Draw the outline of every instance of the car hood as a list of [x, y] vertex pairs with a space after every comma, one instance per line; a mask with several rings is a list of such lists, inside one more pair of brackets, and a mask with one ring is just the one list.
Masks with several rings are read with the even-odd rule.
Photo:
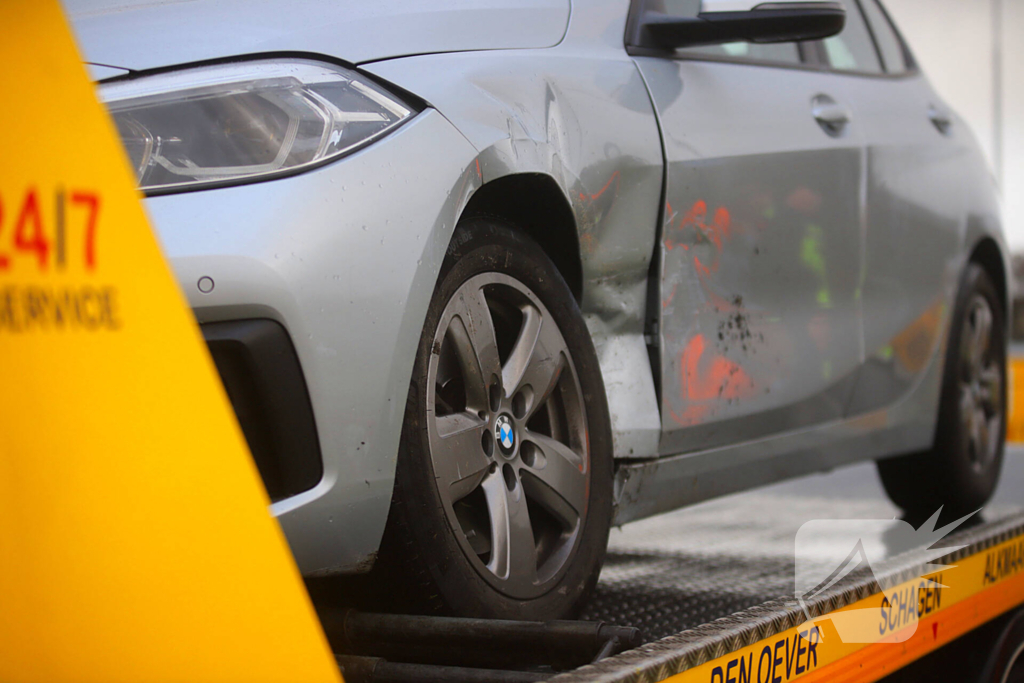
[[86, 62], [135, 70], [142, 70], [244, 55], [273, 52], [318, 53], [356, 64], [406, 55], [492, 49], [541, 48], [558, 44], [567, 29], [571, 0], [63, 0]]

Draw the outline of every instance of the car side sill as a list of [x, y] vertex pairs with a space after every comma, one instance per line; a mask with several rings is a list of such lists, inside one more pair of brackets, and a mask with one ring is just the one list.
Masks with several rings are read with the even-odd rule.
[[930, 446], [934, 433], [934, 420], [916, 419], [893, 424], [885, 410], [810, 428], [728, 447], [646, 461], [621, 462], [616, 471], [614, 494], [615, 508], [613, 524], [619, 525], [718, 497], [799, 476], [828, 470], [855, 462], [922, 450]]

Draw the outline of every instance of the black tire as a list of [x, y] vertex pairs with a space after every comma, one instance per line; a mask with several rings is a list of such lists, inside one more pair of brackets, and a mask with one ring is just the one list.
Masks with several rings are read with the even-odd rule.
[[[1004, 451], [1006, 410], [1006, 320], [1001, 297], [987, 272], [976, 263], [969, 263], [963, 276], [954, 311], [945, 361], [938, 419], [933, 448], [928, 451], [878, 461], [877, 468], [884, 487], [891, 500], [904, 511], [909, 520], [924, 521], [941, 506], [943, 510], [942, 521], [946, 522], [980, 509], [991, 497], [998, 483]], [[996, 435], [984, 455], [973, 445], [965, 418], [969, 409], [961, 407], [966, 358], [965, 331], [970, 332], [976, 324], [976, 304], [979, 300], [985, 303], [991, 313], [990, 341], [983, 362], [993, 369], [989, 374], [998, 378], [998, 387], [991, 391], [993, 408], [991, 430]], [[963, 405], [975, 406], [972, 398]]]
[[[456, 230], [443, 263], [417, 351], [407, 403], [392, 504], [379, 556], [373, 572], [373, 583], [387, 588], [378, 592], [390, 609], [432, 614], [528, 620], [549, 620], [575, 617], [594, 588], [605, 553], [611, 516], [613, 466], [609, 416], [596, 351], [572, 293], [551, 260], [528, 236], [497, 219], [480, 217], [465, 219]], [[431, 356], [443, 354], [436, 337], [448, 302], [471, 278], [492, 273], [510, 276], [533, 292], [556, 323], [579, 381], [572, 385], [582, 392], [589, 445], [589, 498], [579, 519], [578, 536], [566, 566], [548, 580], [550, 584], [538, 595], [507, 594], [494, 586], [495, 577], [487, 577], [484, 561], [494, 549], [471, 558], [467, 536], [445, 507], [430, 450], [429, 438], [427, 404]], [[501, 444], [493, 443], [490, 458], [498, 461]], [[519, 439], [525, 455], [527, 431], [524, 423]], [[440, 373], [441, 360], [434, 360], [434, 373]], [[521, 490], [526, 490], [527, 475], [522, 475]], [[496, 426], [487, 428], [491, 436], [498, 434]], [[441, 403], [435, 403], [435, 411], [442, 412]], [[434, 392], [442, 390], [436, 381]]]

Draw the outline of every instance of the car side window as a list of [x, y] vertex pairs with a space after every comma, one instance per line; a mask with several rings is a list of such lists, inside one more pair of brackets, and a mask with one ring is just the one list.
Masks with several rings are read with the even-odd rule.
[[694, 47], [681, 49], [677, 52], [682, 55], [708, 56], [715, 57], [728, 57], [761, 62], [776, 62], [794, 64], [801, 64], [801, 56], [797, 43], [793, 42], [786, 43], [764, 44], [744, 42], [736, 42], [719, 45]]
[[842, 71], [852, 71], [870, 73], [882, 73], [882, 66], [871, 35], [856, 0], [841, 0], [846, 10], [846, 23], [841, 33], [823, 41], [826, 54], [831, 68]]
[[883, 60], [885, 71], [891, 74], [905, 73], [908, 68], [902, 43], [887, 15], [878, 0], [863, 0], [863, 7]]

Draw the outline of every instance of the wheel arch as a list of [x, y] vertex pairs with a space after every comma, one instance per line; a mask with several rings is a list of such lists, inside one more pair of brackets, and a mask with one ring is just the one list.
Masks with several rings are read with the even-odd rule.
[[583, 299], [583, 270], [576, 222], [571, 206], [555, 179], [546, 173], [528, 172], [503, 176], [485, 183], [474, 193], [462, 213], [461, 217], [482, 216], [493, 216], [507, 221], [530, 236], [552, 260], [565, 280], [578, 303]]

